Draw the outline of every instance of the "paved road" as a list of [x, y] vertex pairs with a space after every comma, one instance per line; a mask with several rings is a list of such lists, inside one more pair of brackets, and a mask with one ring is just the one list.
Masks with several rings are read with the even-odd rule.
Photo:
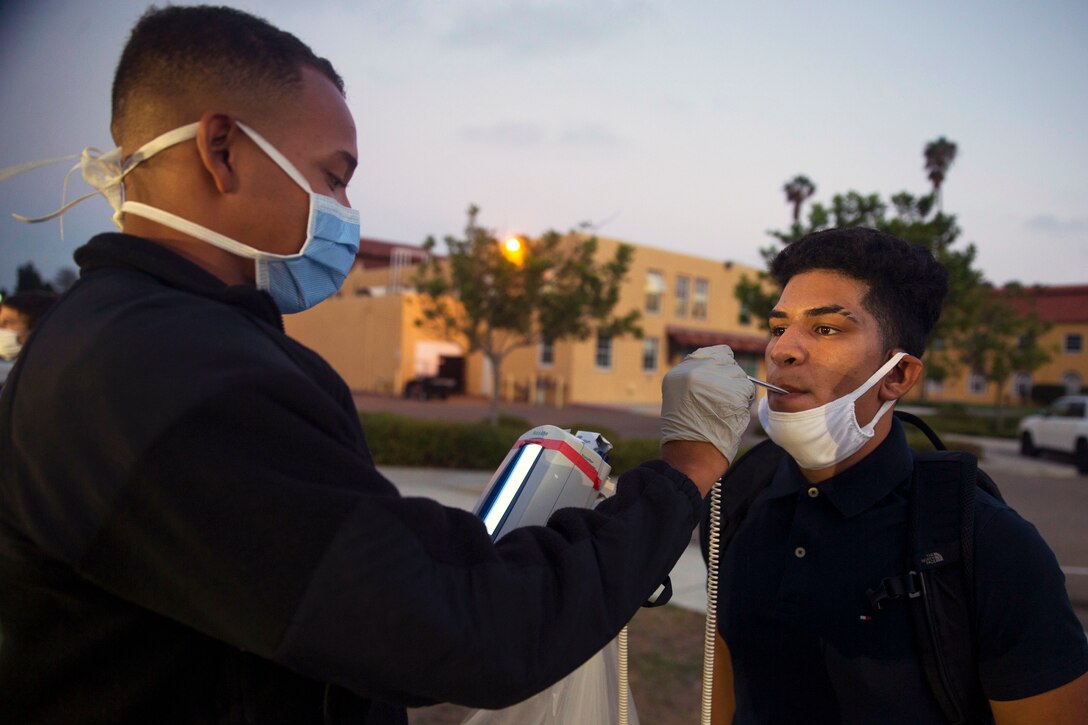
[[994, 479], [1007, 502], [1025, 518], [1033, 523], [1053, 550], [1066, 576], [1067, 590], [1083, 625], [1088, 629], [1088, 513], [1088, 477], [1078, 473], [1070, 460], [1058, 458], [1027, 459], [1019, 455], [1016, 443], [1007, 439], [976, 439], [983, 445], [985, 458], [981, 465]]
[[[973, 438], [984, 450], [983, 468], [993, 477], [1009, 504], [1035, 525], [1054, 551], [1066, 575], [1067, 588], [1082, 623], [1088, 627], [1088, 476], [1080, 475], [1069, 461], [1056, 459], [1028, 459], [1018, 455], [1016, 442], [1002, 439]], [[620, 410], [588, 406], [570, 406], [560, 409], [543, 406], [503, 403], [501, 413], [522, 418], [532, 425], [550, 423], [562, 426], [594, 424], [607, 427], [620, 435], [653, 438], [659, 435], [658, 417], [643, 410]], [[387, 467], [382, 470], [405, 494], [431, 497], [453, 506], [471, 509], [489, 479], [491, 471], [448, 471], [429, 469]], [[478, 421], [487, 418], [488, 402], [478, 399], [453, 398], [448, 401], [407, 401], [397, 398], [357, 394], [356, 403], [362, 410], [386, 410], [415, 417]], [[692, 546], [682, 557], [673, 574], [674, 602], [688, 609], [705, 610], [705, 570], [697, 547]]]

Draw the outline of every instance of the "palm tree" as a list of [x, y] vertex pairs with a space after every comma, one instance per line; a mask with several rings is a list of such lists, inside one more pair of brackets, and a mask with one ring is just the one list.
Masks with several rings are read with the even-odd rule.
[[783, 188], [787, 198], [788, 203], [793, 204], [793, 221], [795, 225], [799, 222], [800, 213], [803, 203], [815, 193], [816, 188], [813, 182], [804, 175], [799, 175], [785, 184]]
[[925, 168], [933, 185], [933, 192], [937, 199], [938, 212], [942, 210], [940, 189], [949, 169], [954, 161], [957, 153], [957, 145], [941, 136], [936, 140], [928, 143], [924, 148]]

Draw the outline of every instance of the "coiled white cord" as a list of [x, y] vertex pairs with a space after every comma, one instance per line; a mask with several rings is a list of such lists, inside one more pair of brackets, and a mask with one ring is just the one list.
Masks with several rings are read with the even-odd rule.
[[618, 687], [618, 725], [628, 725], [628, 703], [629, 695], [628, 672], [628, 630], [626, 624], [621, 630], [618, 636], [617, 643]]
[[711, 494], [710, 524], [708, 533], [707, 602], [705, 626], [701, 710], [701, 725], [710, 725], [711, 719], [714, 654], [716, 638], [716, 604], [718, 579], [717, 574], [719, 553], [721, 481], [713, 483]]

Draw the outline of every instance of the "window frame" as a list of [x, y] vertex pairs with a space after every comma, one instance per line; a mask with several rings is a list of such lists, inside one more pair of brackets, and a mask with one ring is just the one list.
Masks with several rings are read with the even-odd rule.
[[[656, 269], [647, 269], [644, 291], [643, 309], [646, 313], [657, 315], [661, 314], [664, 306], [664, 300], [667, 289], [667, 283], [663, 272]], [[651, 283], [651, 279], [657, 280], [657, 284]], [[651, 300], [655, 302], [651, 306]]]
[[673, 313], [675, 317], [683, 319], [688, 317], [691, 298], [691, 278], [687, 275], [678, 275], [675, 280]]
[[[601, 371], [611, 371], [613, 367], [614, 351], [614, 337], [611, 335], [604, 335], [598, 330], [595, 345], [595, 369]], [[602, 350], [607, 360], [602, 364]]]
[[[642, 357], [641, 362], [643, 372], [648, 373], [652, 373], [657, 372], [660, 368], [660, 358], [661, 352], [660, 339], [657, 337], [652, 337], [648, 336], [643, 339]], [[649, 350], [647, 348], [652, 342], [653, 348], [652, 367], [647, 366]]]
[[[707, 319], [709, 306], [709, 279], [697, 276], [694, 280], [692, 295], [691, 314], [692, 319], [703, 320]], [[700, 293], [700, 287], [702, 287], [702, 291]]]

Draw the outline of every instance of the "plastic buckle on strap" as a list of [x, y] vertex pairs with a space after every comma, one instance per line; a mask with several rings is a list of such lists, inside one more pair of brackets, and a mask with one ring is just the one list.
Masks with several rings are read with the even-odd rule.
[[877, 589], [867, 589], [866, 594], [872, 607], [877, 611], [881, 611], [886, 601], [906, 596], [911, 599], [921, 596], [923, 589], [920, 573], [911, 571], [906, 574], [896, 577], [888, 577], [883, 579]]

